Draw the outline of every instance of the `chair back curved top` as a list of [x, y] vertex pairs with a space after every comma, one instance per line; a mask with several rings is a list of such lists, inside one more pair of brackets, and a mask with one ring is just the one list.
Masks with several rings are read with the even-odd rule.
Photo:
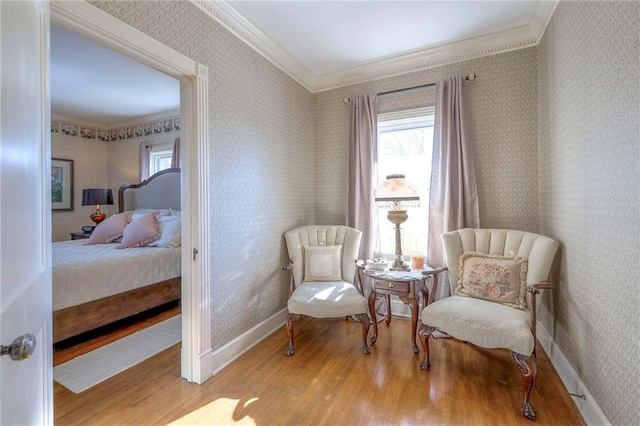
[[[472, 229], [466, 228], [442, 234], [442, 239], [445, 256], [446, 265], [448, 269], [451, 294], [455, 294], [458, 279], [459, 267], [459, 258], [463, 253], [472, 251], [486, 254], [524, 257], [528, 259], [527, 276], [527, 285], [547, 280], [559, 243], [551, 238], [541, 235], [523, 231], [500, 229]], [[527, 293], [527, 308], [531, 308], [531, 296]]]
[[354, 282], [356, 265], [355, 264], [358, 254], [362, 232], [351, 227], [339, 225], [310, 225], [296, 228], [285, 233], [285, 239], [290, 260], [293, 262], [293, 275], [296, 287], [304, 280], [304, 246], [321, 246], [342, 245], [342, 260], [341, 264], [342, 270], [342, 280], [353, 284]]

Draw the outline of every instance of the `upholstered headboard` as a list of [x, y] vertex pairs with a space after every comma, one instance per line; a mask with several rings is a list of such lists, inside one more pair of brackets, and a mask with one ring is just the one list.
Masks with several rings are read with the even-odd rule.
[[139, 184], [126, 184], [120, 187], [118, 195], [118, 204], [119, 212], [133, 210], [137, 208], [165, 209], [169, 207], [180, 211], [181, 205], [181, 199], [180, 168], [171, 168], [160, 171]]

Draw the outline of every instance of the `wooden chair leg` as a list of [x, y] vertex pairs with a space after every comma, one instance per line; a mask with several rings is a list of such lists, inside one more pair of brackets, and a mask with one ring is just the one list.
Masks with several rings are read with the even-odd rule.
[[355, 315], [356, 319], [361, 323], [363, 328], [362, 332], [363, 342], [363, 354], [370, 354], [371, 350], [367, 342], [367, 337], [371, 322], [367, 313], [363, 313]]
[[530, 400], [530, 394], [534, 384], [537, 372], [537, 361], [535, 351], [530, 357], [516, 352], [512, 352], [512, 357], [518, 366], [523, 377], [523, 405], [521, 411], [523, 416], [529, 419], [534, 420], [536, 417], [536, 411]]
[[428, 340], [431, 335], [435, 330], [437, 328], [422, 324], [420, 328], [418, 333], [423, 351], [424, 354], [423, 359], [420, 364], [420, 368], [425, 371], [429, 370], [430, 366], [429, 357], [429, 349]]
[[286, 351], [286, 356], [292, 356], [294, 353], [294, 338], [293, 323], [301, 318], [299, 314], [288, 314], [286, 321], [286, 325], [289, 338], [289, 344]]

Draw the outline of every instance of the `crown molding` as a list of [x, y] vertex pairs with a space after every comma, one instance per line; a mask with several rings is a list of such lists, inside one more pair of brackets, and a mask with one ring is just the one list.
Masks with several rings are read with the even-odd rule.
[[147, 115], [139, 116], [118, 121], [112, 122], [108, 125], [110, 130], [111, 129], [126, 127], [129, 127], [134, 125], [166, 119], [171, 118], [176, 116], [180, 116], [180, 109], [170, 109]]
[[136, 117], [104, 124], [81, 120], [74, 118], [51, 114], [51, 120], [59, 122], [68, 123], [84, 127], [97, 129], [98, 130], [113, 130], [125, 127], [128, 127], [136, 125], [180, 116], [180, 109], [168, 109], [170, 110], [161, 111], [153, 114], [140, 116]]
[[534, 46], [538, 44], [558, 4], [557, 0], [537, 2], [529, 24], [516, 28], [477, 37], [441, 46], [407, 54], [391, 57], [329, 73], [316, 75], [257, 28], [228, 3], [211, 0], [189, 0], [197, 7], [266, 59], [276, 66], [308, 90], [314, 93], [418, 71]]
[[77, 119], [64, 116], [57, 115], [51, 114], [51, 121], [61, 122], [62, 123], [67, 123], [89, 128], [93, 128], [99, 130], [108, 130], [109, 128], [108, 126], [103, 124], [87, 121]]
[[414, 72], [426, 69], [497, 54], [537, 45], [537, 39], [528, 26], [522, 26], [517, 28], [500, 32], [494, 33], [404, 55], [397, 56], [319, 76], [314, 85], [314, 92], [318, 92]]
[[538, 1], [536, 2], [534, 11], [531, 19], [529, 25], [532, 31], [536, 36], [538, 44], [540, 42], [553, 15], [559, 3], [559, 0], [551, 0], [549, 1]]
[[314, 79], [314, 74], [280, 46], [274, 42], [256, 27], [227, 2], [222, 2], [211, 0], [190, 0], [193, 4], [218, 23], [262, 56], [284, 72], [308, 90], [313, 91], [308, 83]]

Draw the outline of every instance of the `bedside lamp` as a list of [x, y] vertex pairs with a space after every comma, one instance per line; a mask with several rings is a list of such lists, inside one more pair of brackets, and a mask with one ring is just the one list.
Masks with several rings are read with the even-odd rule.
[[96, 225], [103, 221], [107, 215], [100, 210], [100, 205], [114, 205], [112, 191], [110, 188], [101, 188], [99, 189], [83, 189], [82, 204], [83, 206], [92, 205], [96, 205], [96, 211], [90, 216], [93, 222], [94, 221]]
[[404, 179], [405, 175], [400, 174], [388, 175], [386, 180], [376, 189], [375, 201], [379, 208], [383, 208], [388, 210], [387, 218], [391, 223], [395, 224], [395, 240], [396, 238], [395, 260], [389, 269], [393, 271], [406, 271], [410, 270], [410, 266], [405, 263], [403, 259], [401, 244], [401, 231], [400, 224], [404, 223], [408, 218], [407, 209], [410, 207], [419, 207], [419, 192], [416, 186]]

